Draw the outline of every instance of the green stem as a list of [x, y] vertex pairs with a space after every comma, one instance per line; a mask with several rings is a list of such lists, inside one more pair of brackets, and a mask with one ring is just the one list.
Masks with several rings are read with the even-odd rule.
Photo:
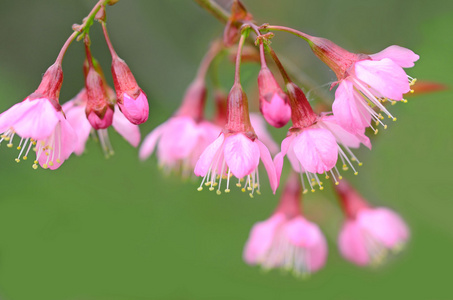
[[219, 5], [214, 1], [212, 0], [194, 0], [197, 4], [206, 10], [219, 20], [225, 24], [228, 20], [230, 16], [228, 12], [226, 11]]
[[292, 82], [292, 81], [286, 71], [281, 62], [278, 58], [276, 54], [272, 48], [268, 45], [266, 45], [266, 48], [273, 59], [279, 70], [285, 82], [285, 84]]

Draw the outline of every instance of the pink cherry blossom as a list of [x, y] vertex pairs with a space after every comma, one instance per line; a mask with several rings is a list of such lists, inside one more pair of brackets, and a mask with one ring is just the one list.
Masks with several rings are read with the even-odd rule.
[[118, 102], [118, 105], [124, 115], [131, 123], [136, 124], [141, 124], [147, 121], [149, 113], [149, 106], [148, 102], [147, 97], [144, 92], [140, 89], [138, 96], [134, 98], [127, 93], [122, 93], [122, 102]]
[[372, 121], [382, 125], [386, 128], [386, 125], [382, 122], [383, 116], [373, 108], [376, 107], [383, 112], [390, 118], [396, 120], [383, 104], [382, 102], [388, 100], [392, 102], [404, 100], [402, 95], [411, 91], [410, 86], [414, 84], [415, 80], [406, 74], [406, 72], [402, 69], [414, 66], [414, 62], [420, 57], [410, 50], [399, 46], [391, 46], [380, 52], [354, 61], [349, 68], [339, 80], [339, 85], [335, 93], [335, 100], [332, 107], [333, 112], [342, 126], [346, 129], [353, 132], [368, 127], [373, 127]]
[[[91, 132], [97, 132], [98, 137], [102, 148], [106, 156], [113, 154], [112, 147], [110, 143], [107, 129], [94, 130], [91, 125], [86, 116], [85, 111], [87, 101], [86, 90], [82, 89], [73, 99], [65, 103], [62, 107], [66, 115], [68, 121], [75, 130], [78, 137], [78, 141], [75, 150], [74, 149], [75, 154], [80, 155], [84, 152], [86, 143]], [[140, 141], [140, 131], [137, 125], [130, 123], [116, 106], [112, 118], [112, 126], [120, 135], [134, 147], [137, 147]]]
[[[221, 133], [219, 137], [206, 148], [201, 155], [195, 167], [194, 173], [198, 176], [204, 177], [198, 190], [203, 190], [203, 183], [213, 191], [217, 185], [217, 193], [220, 194], [222, 181], [225, 180], [226, 184], [225, 192], [230, 192], [230, 180], [233, 175], [238, 179], [237, 186], [242, 188], [242, 192], [248, 190], [251, 197], [255, 190], [260, 193], [260, 184], [258, 172], [258, 166], [261, 159], [267, 172], [271, 187], [274, 193], [278, 186], [275, 170], [269, 150], [260, 140], [247, 137], [244, 133], [237, 133], [227, 134]], [[241, 179], [245, 179], [242, 187]]]
[[244, 261], [251, 265], [261, 265], [264, 269], [277, 268], [282, 268], [286, 270], [292, 270], [295, 275], [307, 275], [320, 269], [325, 265], [327, 254], [327, 243], [321, 231], [317, 225], [309, 221], [302, 216], [300, 208], [301, 194], [301, 189], [297, 174], [293, 172], [289, 178], [277, 208], [273, 215], [269, 219], [255, 224], [252, 229], [244, 249], [243, 255]]
[[[283, 165], [283, 160], [286, 155], [292, 166], [295, 171], [306, 175], [310, 189], [314, 192], [314, 185], [318, 185], [321, 190], [324, 189], [318, 175], [325, 173], [327, 178], [329, 173], [333, 176], [334, 180], [341, 179], [341, 175], [335, 165], [339, 156], [343, 164], [343, 170], [347, 170], [349, 165], [353, 170], [355, 175], [358, 173], [351, 162], [354, 161], [361, 165], [361, 163], [349, 148], [358, 148], [361, 143], [371, 149], [371, 143], [362, 130], [362, 132], [351, 133], [340, 126], [337, 121], [335, 116], [323, 115], [312, 125], [305, 128], [291, 128], [287, 138], [284, 139], [281, 146], [281, 152], [276, 155], [274, 159], [278, 180], [279, 180]], [[308, 191], [303, 182], [304, 186], [304, 192]]]
[[390, 209], [384, 208], [369, 208], [360, 210], [357, 214], [355, 218], [348, 218], [342, 227], [338, 242], [340, 251], [343, 257], [352, 262], [358, 265], [363, 265], [376, 264], [382, 262], [389, 253], [400, 250], [409, 238], [409, 231], [405, 223], [400, 216]]
[[57, 101], [44, 98], [36, 98], [32, 100], [27, 97], [25, 100], [15, 105], [0, 115], [0, 129], [1, 135], [0, 144], [3, 140], [8, 141], [7, 147], [12, 147], [14, 138], [17, 135], [21, 137], [17, 149], [21, 151], [15, 161], [28, 160], [29, 151], [33, 149], [36, 153], [36, 158], [32, 167], [36, 170], [38, 163], [45, 169], [57, 169], [70, 155], [74, 150], [77, 141], [77, 137], [69, 123], [65, 118]]
[[217, 138], [222, 129], [208, 121], [204, 120], [200, 122], [196, 122], [192, 117], [186, 116], [175, 116], [170, 119], [153, 130], [144, 140], [140, 149], [139, 154], [140, 159], [144, 160], [154, 153], [157, 146], [157, 155], [159, 164], [167, 170], [176, 170], [181, 168], [184, 176], [189, 174], [195, 166], [198, 159], [207, 146]]

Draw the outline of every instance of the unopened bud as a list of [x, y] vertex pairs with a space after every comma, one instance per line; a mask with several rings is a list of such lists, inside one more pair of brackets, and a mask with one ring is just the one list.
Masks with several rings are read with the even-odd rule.
[[86, 108], [86, 114], [87, 118], [94, 129], [104, 129], [108, 127], [112, 124], [113, 118], [113, 105], [108, 101], [108, 97], [107, 93], [102, 77], [91, 67], [88, 72], [85, 84], [88, 102]]

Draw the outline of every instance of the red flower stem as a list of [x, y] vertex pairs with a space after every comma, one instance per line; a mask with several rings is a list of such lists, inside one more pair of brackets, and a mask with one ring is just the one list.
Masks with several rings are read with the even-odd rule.
[[118, 58], [118, 56], [115, 50], [114, 49], [108, 34], [106, 26], [106, 22], [103, 21], [101, 22], [104, 35], [106, 42], [112, 57], [112, 59]]
[[223, 45], [221, 41], [219, 40], [215, 40], [211, 45], [208, 51], [203, 58], [201, 62], [197, 72], [196, 79], [203, 80], [204, 80], [209, 69], [213, 61], [219, 54], [223, 49]]
[[73, 41], [77, 36], [80, 33], [76, 31], [74, 31], [66, 41], [59, 53], [55, 62], [61, 65], [65, 54], [68, 48]]

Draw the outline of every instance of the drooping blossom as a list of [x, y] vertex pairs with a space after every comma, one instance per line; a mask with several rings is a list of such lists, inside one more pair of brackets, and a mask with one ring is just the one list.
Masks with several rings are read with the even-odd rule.
[[[204, 178], [198, 190], [202, 190], [204, 184], [213, 190], [217, 187], [217, 193], [220, 194], [222, 181], [226, 181], [226, 185], [225, 192], [229, 192], [230, 179], [233, 175], [238, 179], [237, 186], [242, 188], [243, 191], [249, 190], [252, 197], [255, 190], [260, 191], [259, 177], [258, 172], [258, 165], [261, 159], [265, 167], [270, 181], [271, 189], [275, 192], [278, 186], [274, 165], [268, 149], [257, 137], [250, 122], [247, 104], [247, 98], [239, 83], [235, 83], [230, 92], [228, 98], [228, 120], [222, 132], [215, 141], [210, 144], [202, 153], [195, 167], [195, 174]], [[244, 179], [244, 187], [241, 183], [241, 179]]]
[[[322, 183], [319, 178], [318, 174], [326, 174], [330, 173], [334, 180], [341, 179], [341, 176], [336, 168], [336, 164], [339, 156], [343, 164], [343, 169], [347, 169], [349, 164], [357, 175], [357, 173], [351, 161], [356, 161], [360, 166], [361, 164], [349, 148], [358, 148], [361, 143], [371, 149], [371, 145], [369, 139], [365, 136], [364, 131], [351, 133], [340, 126], [334, 116], [325, 115], [317, 116], [311, 108], [302, 90], [293, 83], [287, 83], [288, 96], [291, 100], [293, 125], [290, 129], [287, 137], [282, 141], [281, 150], [274, 159], [278, 178], [279, 180], [282, 169], [284, 157], [287, 156], [292, 166], [295, 171], [306, 175], [308, 184], [312, 192], [317, 184], [322, 191]], [[304, 192], [308, 191], [303, 180]]]
[[264, 269], [279, 268], [286, 270], [291, 271], [296, 275], [308, 275], [321, 269], [325, 264], [327, 256], [327, 244], [324, 236], [318, 226], [302, 216], [300, 207], [301, 195], [301, 186], [296, 174], [293, 171], [286, 184], [278, 206], [276, 210], [270, 218], [264, 221], [256, 223], [251, 230], [250, 235], [244, 249], [243, 257], [246, 262], [251, 265], [261, 265]]
[[346, 259], [360, 266], [369, 265], [375, 265], [380, 263], [387, 258], [389, 254], [397, 252], [402, 249], [409, 237], [409, 230], [406, 224], [398, 214], [387, 208], [378, 207], [376, 208], [372, 207], [344, 180], [336, 186], [336, 190], [341, 202], [346, 218], [341, 230], [338, 240], [339, 249], [342, 256]]
[[[96, 132], [105, 155], [107, 156], [112, 155], [113, 151], [109, 138], [107, 129], [103, 129], [95, 130], [88, 120], [85, 113], [86, 107], [88, 101], [87, 96], [86, 89], [84, 88], [72, 99], [64, 104], [62, 107], [68, 121], [75, 130], [78, 137], [78, 141], [74, 152], [78, 155], [83, 154], [87, 140], [92, 132]], [[140, 131], [137, 125], [132, 124], [124, 116], [119, 109], [115, 105], [114, 113], [112, 119], [112, 126], [120, 135], [134, 147], [137, 147], [140, 141]], [[110, 97], [114, 97], [114, 93], [108, 86], [107, 93]]]
[[149, 106], [146, 94], [143, 91], [138, 85], [128, 65], [119, 57], [114, 49], [107, 32], [106, 24], [102, 21], [103, 32], [112, 57], [112, 64], [111, 68], [114, 86], [117, 96], [117, 105], [126, 118], [133, 124], [138, 125], [147, 121], [149, 113]]
[[140, 149], [139, 155], [140, 159], [144, 160], [154, 153], [157, 146], [157, 155], [159, 164], [168, 171], [181, 169], [184, 176], [187, 176], [194, 168], [199, 157], [206, 147], [218, 137], [222, 128], [208, 121], [203, 118], [203, 111], [206, 98], [206, 89], [204, 80], [196, 79], [188, 88], [180, 108], [170, 119], [157, 127], [145, 138]]
[[373, 128], [372, 121], [379, 123], [386, 127], [382, 121], [383, 116], [373, 108], [376, 107], [390, 118], [395, 121], [396, 119], [381, 102], [387, 101], [403, 101], [403, 94], [411, 91], [410, 86], [415, 83], [415, 79], [407, 75], [403, 68], [409, 68], [414, 66], [414, 62], [418, 60], [419, 56], [409, 49], [394, 45], [389, 47], [378, 53], [370, 55], [351, 53], [326, 39], [314, 37], [309, 37], [309, 42], [315, 54], [322, 60], [336, 73], [338, 80], [338, 87], [335, 93], [335, 100], [332, 107], [333, 112], [341, 126], [348, 130], [353, 132], [362, 130], [367, 127]]
[[0, 145], [3, 140], [8, 142], [7, 147], [13, 147], [14, 138], [17, 134], [21, 138], [16, 148], [21, 151], [15, 161], [27, 160], [31, 150], [37, 154], [32, 168], [37, 169], [38, 164], [45, 169], [57, 169], [70, 155], [74, 150], [77, 138], [72, 128], [66, 119], [59, 104], [58, 99], [63, 77], [63, 75], [60, 63], [56, 63], [48, 69], [44, 75], [40, 85], [36, 91], [21, 102], [14, 105], [9, 109], [0, 115], [0, 130], [1, 134]]

